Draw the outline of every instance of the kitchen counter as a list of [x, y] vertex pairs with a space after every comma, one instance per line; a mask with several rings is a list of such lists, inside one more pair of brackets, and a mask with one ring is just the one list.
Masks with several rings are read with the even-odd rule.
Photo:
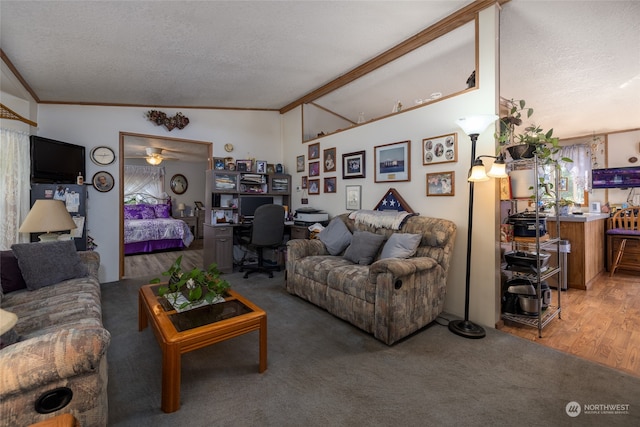
[[[560, 222], [588, 222], [601, 220], [610, 218], [610, 214], [606, 213], [584, 213], [580, 215], [571, 214], [567, 216], [560, 216], [559, 218]], [[555, 220], [555, 217], [549, 215], [548, 220]]]
[[[594, 213], [584, 213], [580, 215], [558, 216], [560, 223], [560, 235], [562, 239], [568, 240], [571, 246], [571, 251], [567, 257], [567, 283], [570, 288], [588, 289], [590, 282], [601, 272], [605, 269], [605, 224], [610, 214]], [[556, 228], [555, 223], [556, 217], [547, 217], [547, 228], [551, 236], [555, 237]]]

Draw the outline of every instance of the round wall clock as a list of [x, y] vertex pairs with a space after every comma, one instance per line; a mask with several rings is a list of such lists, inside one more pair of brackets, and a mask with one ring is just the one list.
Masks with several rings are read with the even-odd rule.
[[95, 164], [100, 165], [109, 165], [115, 161], [115, 156], [114, 152], [111, 148], [104, 146], [99, 146], [92, 149], [90, 153], [90, 158]]
[[176, 174], [171, 178], [170, 183], [171, 190], [176, 194], [181, 194], [185, 193], [188, 187], [188, 182], [185, 176], [181, 174]]

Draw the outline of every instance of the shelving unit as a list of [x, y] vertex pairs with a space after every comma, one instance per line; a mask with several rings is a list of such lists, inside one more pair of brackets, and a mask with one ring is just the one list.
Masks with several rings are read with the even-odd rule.
[[[560, 223], [556, 210], [555, 225], [556, 229], [555, 238], [549, 238], [548, 234], [541, 236], [539, 222], [542, 216], [539, 211], [539, 193], [535, 190], [535, 237], [527, 238], [520, 238], [514, 237], [511, 243], [512, 250], [516, 251], [531, 252], [535, 251], [535, 268], [528, 268], [517, 266], [509, 267], [506, 263], [502, 265], [502, 271], [512, 278], [521, 277], [526, 279], [535, 284], [538, 309], [537, 315], [532, 315], [509, 313], [502, 312], [502, 319], [537, 328], [539, 337], [542, 338], [542, 329], [556, 317], [561, 318], [561, 291], [563, 284], [561, 253]], [[557, 305], [550, 304], [542, 310], [542, 283], [557, 274], [558, 287], [556, 291], [557, 297]], [[513, 161], [519, 166], [529, 166], [534, 176], [534, 183], [539, 183], [538, 159], [536, 156], [532, 159]], [[542, 265], [541, 258], [542, 251], [550, 250], [555, 247], [555, 267], [546, 266], [546, 269], [538, 268]], [[559, 172], [556, 167], [554, 174], [555, 188], [558, 188], [559, 180]], [[558, 205], [559, 197], [556, 191], [556, 205]], [[518, 205], [512, 202], [512, 208]]]
[[233, 227], [238, 224], [242, 210], [242, 202], [254, 197], [269, 196], [273, 197], [274, 203], [289, 207], [291, 188], [291, 176], [286, 174], [260, 174], [248, 172], [208, 170], [206, 174], [204, 223], [203, 228], [203, 255], [204, 267], [215, 262], [221, 272], [229, 273], [233, 271]]

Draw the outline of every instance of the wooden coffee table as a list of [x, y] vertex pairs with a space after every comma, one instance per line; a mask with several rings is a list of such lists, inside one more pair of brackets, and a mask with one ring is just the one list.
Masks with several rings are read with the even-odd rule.
[[267, 365], [267, 317], [264, 311], [234, 291], [229, 290], [224, 302], [177, 313], [165, 299], [157, 296], [159, 285], [143, 285], [139, 291], [139, 331], [144, 330], [150, 323], [162, 351], [162, 410], [168, 413], [177, 411], [180, 407], [181, 355], [252, 331], [259, 330], [259, 373], [265, 372]]

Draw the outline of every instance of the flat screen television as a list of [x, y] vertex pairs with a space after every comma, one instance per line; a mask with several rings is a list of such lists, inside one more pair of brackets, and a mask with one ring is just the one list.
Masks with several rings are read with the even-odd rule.
[[592, 170], [592, 188], [595, 189], [618, 188], [623, 188], [640, 187], [640, 167], [636, 166], [637, 167], [621, 167], [617, 168], [595, 169]]
[[79, 174], [86, 178], [85, 157], [85, 147], [73, 144], [33, 135], [30, 138], [31, 170], [31, 183], [75, 183]]
[[240, 197], [239, 210], [239, 214], [245, 218], [253, 218], [255, 214], [256, 209], [260, 206], [267, 204], [273, 204], [274, 198], [271, 196], [246, 196]]

